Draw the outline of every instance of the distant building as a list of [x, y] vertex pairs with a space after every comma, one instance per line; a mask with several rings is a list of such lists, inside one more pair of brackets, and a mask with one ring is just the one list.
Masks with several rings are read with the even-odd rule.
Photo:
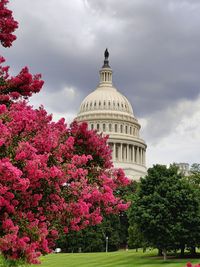
[[146, 164], [146, 143], [140, 136], [139, 132], [141, 127], [133, 112], [132, 106], [128, 99], [123, 95], [113, 86], [112, 79], [112, 71], [108, 60], [109, 54], [106, 48], [104, 63], [100, 71], [100, 82], [96, 89], [87, 96], [81, 103], [79, 112], [76, 119], [79, 122], [87, 121], [89, 129], [95, 129], [99, 132], [109, 135], [108, 143], [112, 150], [112, 159], [115, 167], [124, 169], [127, 177], [136, 180], [145, 175], [147, 171]]
[[189, 176], [190, 175], [190, 171], [189, 164], [187, 163], [175, 163], [175, 164], [178, 168], [180, 173], [184, 174], [185, 176]]

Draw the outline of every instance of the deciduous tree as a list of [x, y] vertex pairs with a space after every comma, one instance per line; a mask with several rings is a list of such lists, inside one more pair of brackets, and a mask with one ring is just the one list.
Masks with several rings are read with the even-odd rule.
[[141, 180], [139, 190], [133, 203], [131, 208], [129, 217], [131, 225], [137, 224], [145, 239], [155, 247], [162, 250], [166, 253], [169, 250], [176, 249], [180, 249], [184, 252], [185, 247], [190, 248], [194, 247], [198, 245], [200, 225], [199, 206], [199, 199], [193, 187], [189, 184], [187, 180], [177, 173], [177, 167], [172, 165], [168, 168], [163, 165], [155, 165], [149, 169], [146, 177]]

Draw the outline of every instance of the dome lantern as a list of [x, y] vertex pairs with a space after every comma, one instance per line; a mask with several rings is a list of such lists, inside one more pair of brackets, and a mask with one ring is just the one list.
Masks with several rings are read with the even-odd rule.
[[108, 57], [109, 59], [109, 53], [107, 47], [104, 53], [104, 66], [103, 64], [102, 68], [99, 73], [100, 73], [100, 84], [98, 85], [103, 86], [112, 86], [112, 70], [110, 66], [109, 67], [109, 62]]

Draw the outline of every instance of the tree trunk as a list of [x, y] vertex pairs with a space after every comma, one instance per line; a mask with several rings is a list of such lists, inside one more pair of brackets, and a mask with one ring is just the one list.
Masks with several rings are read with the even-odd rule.
[[195, 256], [196, 254], [196, 247], [194, 246], [192, 247], [191, 248], [191, 252], [192, 256]]
[[163, 249], [163, 258], [165, 262], [167, 259], [167, 253], [166, 249]]
[[185, 245], [181, 245], [181, 257], [185, 256], [184, 255]]
[[162, 256], [163, 254], [162, 253], [162, 249], [159, 248], [158, 251], [158, 256]]

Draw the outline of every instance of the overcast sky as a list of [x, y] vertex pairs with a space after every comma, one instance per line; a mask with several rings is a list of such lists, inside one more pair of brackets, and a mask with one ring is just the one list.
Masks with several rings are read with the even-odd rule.
[[55, 120], [64, 116], [68, 122], [75, 116], [84, 97], [94, 89], [98, 83], [98, 72], [103, 62], [103, 53], [107, 46], [110, 53], [110, 64], [114, 73], [114, 85], [130, 100], [135, 114], [142, 126], [141, 135], [147, 144], [147, 166], [157, 163], [167, 164], [175, 162], [199, 162], [200, 134], [200, 0], [72, 0], [11, 0], [9, 6], [13, 11], [15, 19], [19, 22], [19, 28], [16, 32], [17, 40], [11, 49], [3, 49], [2, 53], [6, 58], [13, 74], [17, 74], [23, 66], [29, 66], [31, 73], [42, 73], [45, 84], [41, 93], [32, 97], [31, 102], [36, 108], [42, 103], [48, 111], [54, 114]]

